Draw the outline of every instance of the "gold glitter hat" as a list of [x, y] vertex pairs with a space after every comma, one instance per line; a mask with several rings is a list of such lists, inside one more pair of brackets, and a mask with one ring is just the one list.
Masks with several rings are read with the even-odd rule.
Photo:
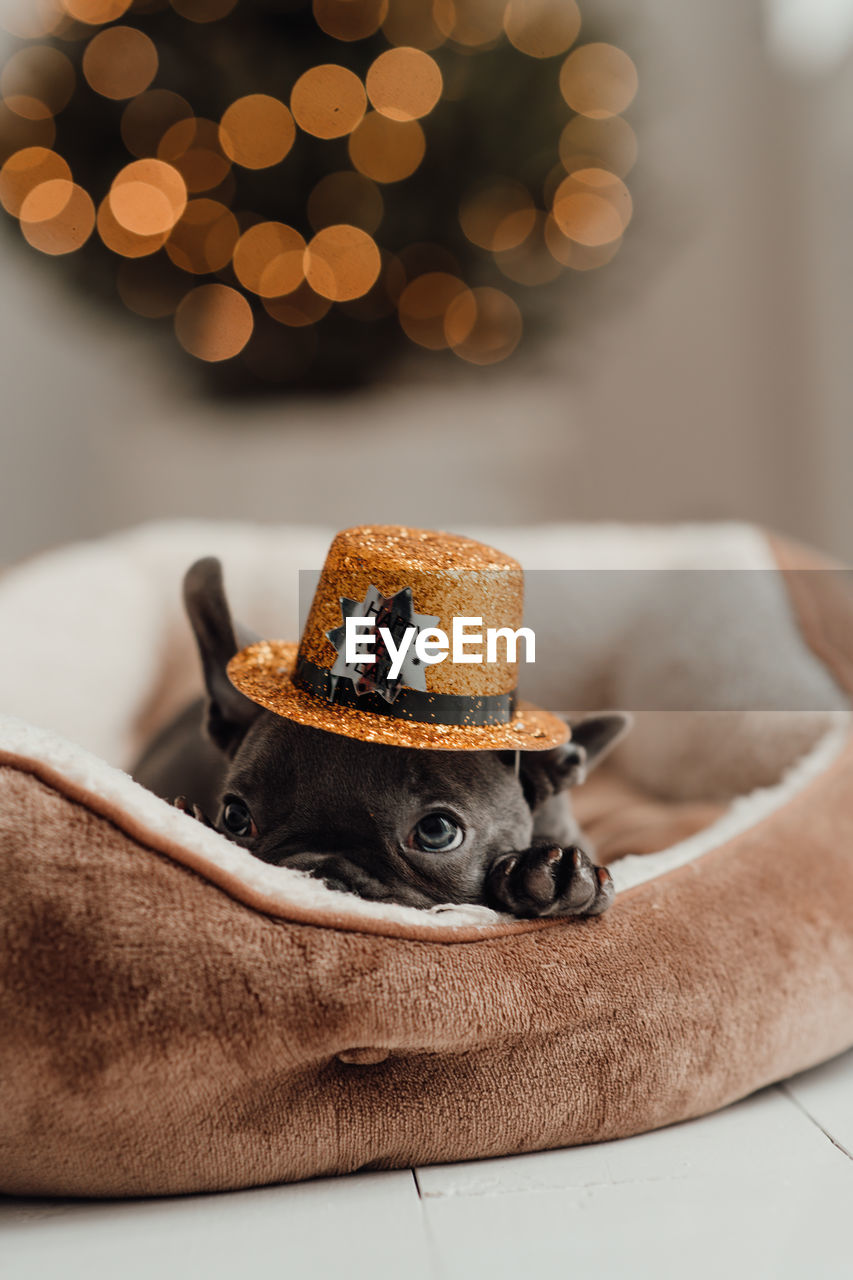
[[[397, 679], [390, 678], [391, 662], [377, 629], [386, 626], [396, 644], [406, 628], [439, 628], [451, 636], [453, 618], [482, 619], [482, 626], [468, 626], [469, 636], [493, 628], [519, 629], [523, 618], [523, 573], [517, 561], [482, 543], [446, 533], [391, 526], [364, 526], [338, 533], [329, 551], [299, 646], [279, 641], [261, 641], [239, 652], [228, 665], [228, 675], [235, 687], [259, 705], [296, 722], [361, 740], [405, 747], [456, 750], [548, 749], [566, 742], [570, 730], [561, 718], [516, 699], [517, 661], [509, 662], [505, 640], [497, 641], [495, 661], [454, 663], [450, 652], [442, 662], [420, 663], [411, 644]], [[345, 622], [348, 615], [374, 618], [375, 663], [347, 664], [344, 651]]]

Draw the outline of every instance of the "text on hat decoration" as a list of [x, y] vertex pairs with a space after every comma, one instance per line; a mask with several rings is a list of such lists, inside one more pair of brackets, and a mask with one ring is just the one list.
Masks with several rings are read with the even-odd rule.
[[514, 663], [518, 660], [520, 639], [524, 641], [524, 661], [535, 663], [535, 633], [531, 627], [483, 627], [482, 616], [459, 615], [452, 618], [449, 633], [438, 625], [441, 618], [415, 613], [410, 586], [387, 598], [372, 584], [362, 602], [341, 598], [343, 625], [327, 633], [338, 654], [331, 672], [332, 677], [350, 679], [359, 693], [374, 692], [393, 702], [402, 686], [426, 692], [425, 667], [450, 659], [453, 664]]
[[[391, 659], [389, 673], [392, 680], [398, 677], [414, 645], [414, 662], [427, 665], [442, 662], [449, 656], [454, 664], [493, 664], [498, 662], [498, 643], [503, 640], [505, 647], [505, 660], [512, 663], [517, 661], [519, 639], [525, 640], [525, 662], [535, 663], [535, 634], [531, 628], [488, 627], [482, 632], [483, 620], [481, 616], [456, 616], [452, 620], [450, 637], [442, 628], [432, 627], [420, 629], [412, 624], [404, 630], [397, 645], [393, 632], [385, 627], [377, 627], [374, 618], [351, 616], [346, 619], [345, 658], [348, 663], [374, 663], [377, 659], [373, 648], [379, 640], [383, 643]], [[469, 646], [480, 645], [480, 652], [468, 652]], [[468, 629], [482, 628], [475, 633]], [[485, 657], [482, 651], [485, 640]]]

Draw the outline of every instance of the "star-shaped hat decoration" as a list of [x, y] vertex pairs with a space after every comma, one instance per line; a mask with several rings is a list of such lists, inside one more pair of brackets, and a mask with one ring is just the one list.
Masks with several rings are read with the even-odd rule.
[[[414, 638], [408, 647], [398, 676], [391, 680], [392, 656], [379, 632], [379, 627], [386, 628], [397, 647], [408, 628], [414, 627], [417, 631], [438, 626], [439, 618], [414, 612], [412, 587], [406, 587], [387, 598], [375, 585], [370, 585], [363, 602], [344, 597], [339, 600], [344, 624], [326, 633], [337, 652], [337, 658], [331, 671], [330, 700], [333, 700], [338, 678], [351, 679], [357, 694], [376, 693], [392, 704], [403, 686], [423, 692], [427, 692], [424, 667], [415, 651]], [[374, 662], [347, 663], [345, 653], [346, 620], [351, 617], [372, 618], [375, 635], [372, 651], [376, 657]]]

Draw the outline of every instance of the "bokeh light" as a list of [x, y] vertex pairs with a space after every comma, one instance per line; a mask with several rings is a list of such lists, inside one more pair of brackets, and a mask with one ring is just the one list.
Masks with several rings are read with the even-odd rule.
[[220, 271], [230, 262], [239, 236], [239, 228], [236, 217], [226, 206], [215, 200], [203, 197], [189, 201], [182, 216], [173, 229], [166, 244], [166, 251], [173, 263], [184, 271], [198, 275]]
[[73, 182], [67, 179], [60, 178], [49, 180], [40, 184], [27, 194], [22, 204], [19, 216], [22, 223], [37, 223], [49, 221], [57, 217], [67, 207], [75, 188]]
[[365, 176], [383, 184], [401, 181], [415, 172], [424, 156], [426, 148], [426, 139], [422, 128], [417, 121], [395, 122], [376, 111], [367, 114], [349, 138], [349, 154], [354, 167]]
[[197, 193], [211, 190], [222, 182], [230, 169], [231, 160], [221, 151], [218, 126], [208, 119], [192, 117], [179, 120], [168, 129], [161, 139], [157, 151], [158, 158], [171, 164], [180, 172], [190, 192]]
[[581, 17], [576, 0], [296, 0], [251, 12], [247, 0], [27, 0], [4, 24], [17, 40], [0, 69], [0, 202], [30, 246], [57, 258], [82, 249], [76, 279], [94, 265], [93, 292], [104, 298], [110, 284], [127, 310], [152, 322], [172, 322], [181, 347], [203, 363], [244, 369], [270, 385], [293, 385], [316, 360], [307, 381], [330, 386], [339, 359], [358, 377], [401, 340], [484, 367], [508, 358], [520, 342], [528, 292], [603, 266], [618, 253], [633, 213], [627, 179], [637, 158], [637, 138], [623, 114], [637, 94], [637, 69], [628, 54], [596, 37], [579, 44]]
[[621, 116], [611, 116], [600, 120], [584, 116], [575, 116], [563, 129], [559, 144], [559, 154], [564, 169], [570, 173], [578, 169], [595, 168], [605, 169], [624, 179], [633, 167], [637, 157], [637, 138], [631, 126]]
[[406, 0], [390, 0], [388, 12], [382, 23], [382, 33], [391, 45], [417, 48], [428, 52], [439, 47], [447, 40], [447, 30], [453, 26], [445, 21], [440, 26], [434, 15], [437, 3], [447, 6], [451, 0]]
[[62, 8], [69, 17], [79, 22], [92, 26], [102, 25], [114, 21], [123, 15], [130, 6], [132, 0], [61, 0]]
[[447, 342], [457, 356], [474, 365], [489, 365], [506, 359], [516, 348], [521, 338], [523, 325], [521, 313], [516, 303], [505, 293], [492, 287], [483, 287], [464, 291], [451, 301], [446, 311], [444, 325]]
[[235, 7], [237, 0], [171, 0], [171, 5], [175, 12], [192, 22], [199, 24], [206, 24], [215, 22], [227, 16]]
[[569, 106], [581, 115], [599, 119], [622, 114], [632, 102], [638, 88], [638, 78], [634, 64], [628, 55], [614, 46], [604, 43], [594, 43], [579, 47], [569, 54], [560, 71], [559, 84], [561, 93]]
[[399, 297], [398, 308], [400, 324], [407, 336], [418, 344], [432, 350], [445, 348], [450, 344], [445, 331], [445, 319], [450, 305], [463, 294], [470, 293], [463, 280], [454, 275], [443, 272], [429, 272], [419, 276], [406, 286]]
[[291, 95], [290, 106], [294, 119], [301, 129], [317, 138], [328, 139], [341, 137], [351, 133], [361, 121], [367, 107], [367, 97], [361, 81], [355, 74], [338, 64], [324, 64], [309, 69], [295, 82]]
[[319, 230], [308, 244], [304, 256], [304, 272], [307, 282], [317, 294], [334, 301], [344, 301], [361, 297], [371, 288], [378, 276], [381, 266], [381, 257], [375, 242], [365, 231], [348, 224], [336, 224]]
[[99, 32], [89, 43], [83, 56], [83, 69], [86, 79], [93, 90], [105, 97], [120, 100], [134, 97], [144, 91], [156, 75], [159, 61], [156, 47], [149, 37], [137, 29], [126, 26], [115, 26]]
[[111, 213], [120, 226], [135, 235], [143, 237], [158, 236], [169, 232], [184, 212], [187, 202], [187, 189], [181, 174], [170, 165], [151, 157], [129, 163], [115, 177], [108, 197]]
[[8, 109], [25, 119], [38, 120], [57, 115], [66, 107], [74, 91], [76, 78], [70, 59], [60, 51], [47, 45], [35, 45], [21, 48], [7, 60], [0, 75], [0, 92]]
[[263, 297], [275, 297], [291, 293], [303, 282], [305, 275], [303, 261], [306, 242], [300, 233], [288, 225], [276, 222], [263, 222], [250, 227], [238, 240], [233, 253], [233, 265], [235, 274], [242, 285], [252, 292]]
[[187, 203], [187, 189], [180, 174], [169, 165], [160, 160], [133, 160], [116, 175], [107, 198], [111, 217], [124, 230], [139, 239], [165, 238], [186, 209]]
[[453, 3], [442, 8], [434, 7], [433, 14], [435, 20], [457, 44], [471, 48], [490, 44], [498, 39], [503, 31], [505, 0], [453, 0]]
[[540, 287], [557, 279], [561, 272], [562, 263], [550, 251], [546, 238], [546, 228], [549, 214], [536, 210], [533, 223], [527, 236], [517, 244], [495, 254], [495, 260], [499, 269], [506, 278], [527, 288]]
[[545, 242], [549, 252], [555, 260], [565, 267], [581, 272], [597, 269], [612, 261], [622, 244], [622, 237], [597, 245], [588, 245], [582, 244], [565, 236], [552, 216], [548, 215], [544, 230]]
[[219, 142], [222, 150], [233, 162], [250, 169], [263, 169], [280, 163], [292, 148], [296, 133], [292, 115], [284, 103], [273, 97], [263, 94], [251, 94], [237, 100], [224, 113], [219, 126]]
[[146, 182], [128, 181], [112, 188], [109, 198], [111, 212], [118, 223], [134, 235], [143, 237], [164, 235], [170, 229], [176, 219], [170, 200], [163, 190]]
[[185, 295], [178, 306], [175, 315], [175, 333], [183, 348], [196, 358], [208, 362], [218, 362], [234, 358], [246, 345], [251, 337], [254, 323], [251, 307], [245, 297], [235, 289], [218, 283], [199, 285]]
[[94, 205], [86, 189], [63, 178], [49, 180], [33, 189], [24, 200], [20, 211], [21, 231], [29, 244], [43, 253], [52, 256], [64, 255], [80, 249], [88, 239], [95, 225]]
[[313, 12], [315, 20], [322, 31], [338, 40], [349, 42], [361, 40], [375, 33], [384, 21], [388, 10], [388, 0], [313, 0]]
[[480, 247], [495, 252], [505, 251], [521, 243], [530, 234], [535, 222], [536, 212], [530, 192], [519, 183], [501, 182], [492, 185], [468, 197], [461, 205], [459, 218], [462, 229], [469, 240]]
[[372, 105], [379, 113], [394, 121], [408, 121], [424, 117], [435, 107], [441, 96], [443, 85], [441, 72], [435, 60], [426, 53], [410, 46], [387, 50], [373, 62], [366, 75], [366, 89]]
[[49, 181], [58, 179], [71, 180], [71, 170], [66, 161], [55, 152], [47, 148], [37, 146], [25, 148], [15, 153], [7, 159], [0, 170], [0, 202], [6, 211], [14, 216], [19, 216], [25, 198], [38, 186]]
[[167, 231], [152, 235], [139, 235], [129, 230], [118, 222], [113, 212], [109, 195], [101, 203], [98, 209], [96, 222], [98, 235], [107, 248], [121, 257], [131, 259], [147, 257], [163, 247], [168, 235]]
[[503, 18], [504, 29], [510, 42], [523, 53], [536, 58], [549, 58], [564, 52], [575, 42], [581, 26], [581, 13], [573, 0], [510, 0], [506, 7]]
[[297, 289], [287, 295], [275, 298], [262, 298], [265, 311], [279, 323], [292, 328], [301, 328], [315, 324], [327, 314], [332, 306], [332, 300], [315, 292], [307, 282], [303, 282]]
[[599, 246], [620, 238], [632, 217], [632, 203], [630, 194], [624, 183], [614, 175], [600, 169], [577, 170], [565, 178], [555, 193], [552, 210], [554, 219], [562, 233], [570, 239], [588, 246]]

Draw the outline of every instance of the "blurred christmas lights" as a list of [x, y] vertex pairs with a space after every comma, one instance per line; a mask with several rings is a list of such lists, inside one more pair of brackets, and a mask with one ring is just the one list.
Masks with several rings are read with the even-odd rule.
[[[278, 76], [257, 75], [257, 92], [243, 92], [254, 73], [228, 41], [227, 25], [249, 0], [142, 0], [32, 0], [5, 24], [20, 43], [0, 71], [0, 202], [31, 246], [52, 257], [76, 253], [87, 244], [109, 254], [118, 295], [129, 311], [153, 321], [172, 317], [178, 343], [206, 364], [241, 360], [259, 377], [296, 381], [303, 361], [325, 358], [316, 337], [296, 338], [336, 316], [356, 327], [394, 318], [408, 340], [430, 351], [448, 349], [470, 364], [492, 364], [508, 358], [522, 338], [522, 312], [507, 291], [482, 282], [489, 274], [528, 289], [546, 285], [567, 269], [589, 272], [614, 258], [633, 213], [625, 178], [636, 159], [636, 136], [622, 115], [637, 93], [637, 71], [627, 54], [607, 43], [576, 44], [582, 20], [574, 0], [332, 0], [265, 2], [264, 20], [301, 22], [302, 48], [325, 53], [306, 66], [285, 58]], [[501, 115], [501, 86], [481, 81], [477, 63], [498, 55], [525, 63], [554, 101], [536, 122], [541, 146], [502, 167], [502, 134], [520, 123]], [[456, 113], [464, 130], [475, 94], [494, 96], [488, 135], [466, 139], [474, 164], [444, 172], [425, 163], [446, 148]], [[218, 65], [181, 66], [174, 35], [184, 23], [196, 24], [189, 43], [223, 24]], [[397, 196], [421, 172], [426, 176], [415, 218]], [[82, 123], [100, 111], [101, 137], [86, 139]], [[452, 226], [437, 213], [439, 195], [451, 209]]]

